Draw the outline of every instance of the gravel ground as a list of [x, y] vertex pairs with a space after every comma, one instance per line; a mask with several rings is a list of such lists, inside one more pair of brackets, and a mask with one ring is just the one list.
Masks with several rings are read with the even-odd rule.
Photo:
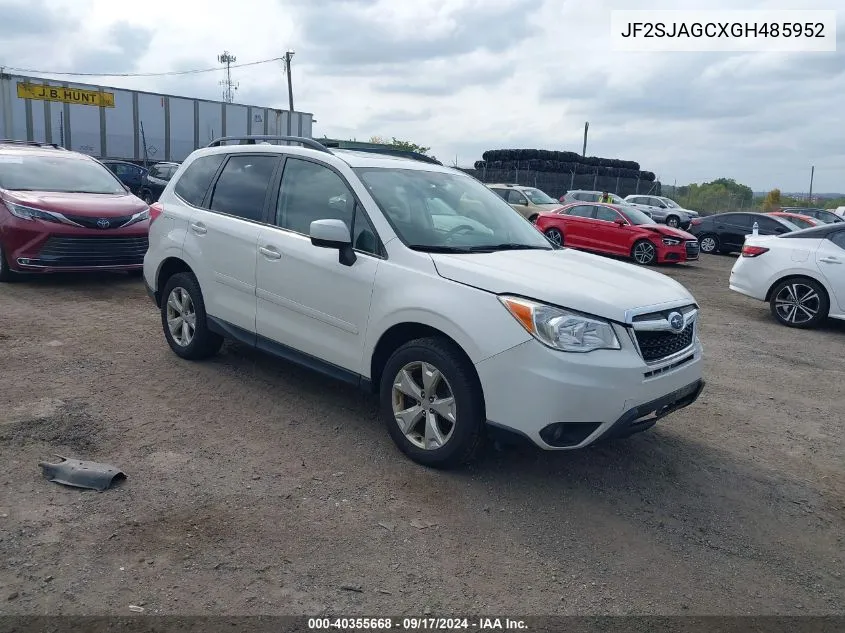
[[[165, 344], [156, 310], [138, 281], [116, 275], [32, 279], [0, 287], [0, 543], [0, 614], [130, 614], [130, 604], [160, 614], [450, 615], [458, 613], [583, 614], [843, 614], [845, 499], [843, 322], [809, 333], [776, 326], [765, 306], [726, 289], [732, 258], [707, 256], [694, 265], [662, 270], [686, 284], [701, 302], [708, 385], [699, 402], [633, 438], [573, 453], [547, 453], [527, 448], [495, 451], [471, 469], [447, 473], [428, 471], [411, 463], [396, 450], [376, 416], [375, 402], [351, 389], [231, 343], [212, 361], [196, 364], [179, 360]], [[55, 454], [114, 463], [127, 471], [128, 481], [101, 494], [68, 488], [44, 480], [36, 463]]]

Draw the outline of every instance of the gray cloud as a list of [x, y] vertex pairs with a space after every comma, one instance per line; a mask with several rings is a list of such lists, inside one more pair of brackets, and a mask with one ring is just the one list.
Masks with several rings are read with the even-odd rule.
[[95, 47], [82, 49], [73, 59], [73, 66], [84, 72], [108, 73], [129, 72], [136, 71], [138, 61], [150, 47], [154, 30], [152, 28], [142, 27], [123, 22], [117, 22], [108, 29], [106, 42]]
[[421, 60], [453, 57], [479, 50], [503, 51], [522, 44], [532, 29], [529, 20], [533, 0], [518, 0], [510, 6], [499, 8], [465, 7], [453, 13], [450, 32], [426, 37], [424, 28], [414, 29], [415, 24], [389, 25], [377, 19], [386, 12], [372, 10], [376, 3], [368, 2], [333, 2], [331, 10], [327, 12], [323, 3], [311, 2], [302, 4], [299, 13], [303, 36], [311, 45], [310, 56], [317, 64], [350, 68], [365, 66], [394, 66]]
[[0, 41], [7, 39], [17, 39], [35, 35], [45, 36], [55, 33], [76, 22], [70, 18], [56, 11], [47, 4], [46, 0], [0, 2], [0, 25], [2, 25], [2, 34], [0, 34]]

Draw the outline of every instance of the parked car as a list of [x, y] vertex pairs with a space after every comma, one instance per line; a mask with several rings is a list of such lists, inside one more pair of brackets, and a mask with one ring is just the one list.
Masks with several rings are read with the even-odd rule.
[[542, 214], [535, 224], [554, 244], [611, 255], [629, 257], [639, 264], [646, 265], [661, 263], [677, 263], [699, 259], [699, 244], [695, 237], [681, 230], [657, 224], [645, 214], [632, 207], [590, 203], [577, 203], [568, 205], [556, 212]]
[[766, 214], [773, 216], [782, 218], [797, 226], [800, 229], [811, 228], [825, 223], [815, 218], [794, 213], [784, 212], [769, 212]]
[[21, 273], [99, 270], [140, 271], [147, 246], [149, 209], [147, 205], [130, 193], [114, 174], [94, 158], [53, 145], [34, 143], [0, 141], [0, 281], [10, 281]]
[[139, 195], [147, 204], [151, 204], [157, 200], [169, 181], [175, 173], [179, 166], [179, 163], [167, 162], [161, 162], [150, 167], [147, 173], [143, 176], [140, 188]]
[[540, 213], [560, 208], [561, 204], [539, 189], [520, 185], [498, 184], [487, 185], [493, 191], [499, 195], [529, 221], [534, 222]]
[[784, 207], [779, 211], [799, 214], [817, 219], [825, 223], [836, 223], [845, 222], [845, 218], [842, 217], [828, 210], [815, 208]]
[[647, 211], [652, 218], [657, 222], [666, 224], [668, 226], [685, 230], [689, 228], [692, 217], [698, 217], [697, 212], [685, 210], [669, 199], [656, 196], [634, 195], [630, 195], [625, 198], [626, 203], [630, 204], [643, 211]]
[[144, 176], [148, 173], [147, 169], [129, 162], [116, 160], [102, 160], [101, 162], [111, 171], [117, 176], [120, 181], [128, 187], [131, 192], [137, 195], [141, 192], [141, 187]]
[[845, 219], [845, 206], [840, 206], [835, 209], [832, 212], [836, 215]]
[[799, 227], [784, 218], [762, 213], [748, 212], [737, 212], [735, 213], [725, 213], [693, 219], [689, 232], [698, 238], [701, 251], [705, 253], [717, 253], [728, 254], [740, 251], [747, 235], [752, 234], [754, 222], [758, 223], [758, 233], [764, 235], [777, 235], [799, 230]]
[[[582, 190], [571, 190], [560, 197], [559, 201], [562, 203], [585, 202], [599, 202], [604, 192], [600, 191]], [[618, 195], [612, 193], [608, 193], [611, 199], [611, 203], [615, 205], [627, 205], [626, 201]]]
[[813, 228], [778, 236], [756, 236], [748, 238], [731, 272], [729, 286], [731, 290], [768, 303], [775, 319], [783, 325], [798, 328], [813, 328], [819, 326], [827, 317], [845, 321], [845, 224], [829, 223]]
[[216, 354], [226, 336], [379, 394], [380, 414], [394, 443], [411, 459], [430, 466], [453, 467], [476, 455], [489, 429], [506, 429], [547, 449], [574, 450], [608, 437], [624, 437], [652, 426], [656, 418], [695, 402], [703, 387], [697, 303], [682, 285], [661, 273], [553, 245], [484, 184], [461, 171], [419, 160], [328, 148], [309, 138], [277, 137], [288, 145], [224, 145], [222, 139], [190, 154], [151, 209], [150, 247], [144, 259], [144, 280], [160, 312], [164, 337], [175, 355], [196, 360]]

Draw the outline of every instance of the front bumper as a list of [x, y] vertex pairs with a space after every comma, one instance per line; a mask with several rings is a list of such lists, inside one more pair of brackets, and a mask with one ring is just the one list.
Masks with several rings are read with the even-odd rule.
[[643, 421], [643, 416], [659, 413], [655, 420], [692, 403], [699, 396], [703, 370], [703, 352], [697, 336], [690, 348], [661, 362], [645, 363], [626, 333], [617, 333], [622, 345], [622, 350], [600, 350], [583, 354], [561, 352], [547, 348], [533, 339], [477, 364], [476, 368], [483, 388], [488, 421], [492, 425], [524, 436], [542, 448], [550, 450], [571, 450], [585, 447], [601, 439], [647, 428], [653, 424]]
[[148, 222], [144, 221], [125, 228], [100, 230], [74, 227], [43, 222], [14, 219], [3, 224], [0, 233], [9, 266], [17, 272], [43, 273], [112, 270], [125, 271], [142, 269], [143, 257], [148, 247]]

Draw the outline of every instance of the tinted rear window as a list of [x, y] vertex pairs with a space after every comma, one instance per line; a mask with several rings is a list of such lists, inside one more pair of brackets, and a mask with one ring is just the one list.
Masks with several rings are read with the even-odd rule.
[[228, 160], [216, 183], [212, 197], [210, 209], [249, 220], [262, 221], [265, 198], [275, 169], [279, 162], [279, 157], [271, 155], [233, 155]]
[[216, 154], [198, 158], [189, 165], [176, 183], [174, 190], [176, 194], [188, 203], [201, 208], [203, 200], [215, 174], [225, 158], [225, 154]]

